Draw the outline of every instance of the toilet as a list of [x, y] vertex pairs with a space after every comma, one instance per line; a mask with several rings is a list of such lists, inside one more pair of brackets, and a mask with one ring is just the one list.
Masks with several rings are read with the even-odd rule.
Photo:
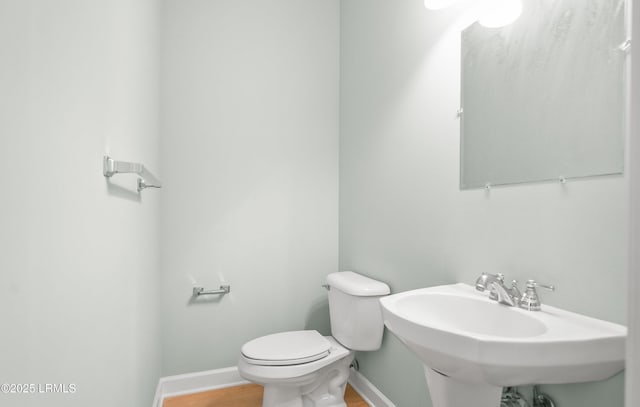
[[374, 351], [381, 347], [384, 326], [379, 298], [390, 293], [389, 285], [349, 271], [328, 274], [327, 281], [332, 336], [325, 337], [313, 330], [283, 332], [257, 338], [243, 345], [238, 363], [238, 369], [241, 377], [264, 386], [263, 407], [346, 407], [344, 393], [355, 351]]

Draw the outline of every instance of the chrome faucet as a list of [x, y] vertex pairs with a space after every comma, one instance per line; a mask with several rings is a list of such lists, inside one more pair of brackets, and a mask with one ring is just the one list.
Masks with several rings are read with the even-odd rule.
[[520, 291], [518, 287], [518, 281], [516, 280], [512, 280], [512, 285], [510, 289], [509, 288], [509, 293], [514, 300], [518, 303], [522, 297], [522, 293]]
[[[486, 290], [491, 288], [491, 284], [494, 282], [504, 278], [503, 274], [491, 274], [483, 273], [476, 281], [475, 286], [476, 290], [483, 292]], [[491, 299], [497, 299], [497, 295], [496, 297]]]
[[483, 273], [476, 281], [475, 288], [479, 291], [483, 292], [490, 289], [489, 298], [505, 305], [512, 306], [517, 306], [520, 308], [531, 311], [538, 311], [542, 308], [539, 296], [535, 287], [541, 287], [551, 291], [555, 291], [555, 287], [551, 285], [546, 285], [540, 284], [533, 280], [526, 281], [526, 289], [523, 295], [518, 288], [518, 282], [512, 279], [512, 285], [508, 289], [504, 284], [504, 275], [500, 273], [494, 274]]
[[509, 306], [513, 306], [517, 305], [519, 300], [513, 298], [502, 282], [496, 281], [491, 284], [491, 293], [495, 292], [497, 296], [496, 301], [501, 304]]
[[488, 289], [490, 289], [489, 298], [505, 305], [512, 306], [518, 305], [520, 299], [518, 298], [519, 291], [517, 288], [517, 284], [514, 279], [514, 285], [511, 289], [507, 289], [504, 284], [504, 275], [500, 273], [494, 275], [492, 274], [483, 273], [476, 281], [476, 285], [475, 286], [477, 290], [482, 292]]

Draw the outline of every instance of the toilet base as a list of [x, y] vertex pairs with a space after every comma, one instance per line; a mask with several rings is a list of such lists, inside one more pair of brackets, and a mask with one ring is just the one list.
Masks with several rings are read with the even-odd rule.
[[263, 402], [262, 407], [269, 407], [275, 406], [284, 407], [347, 407], [344, 398], [344, 393], [338, 395], [337, 397], [328, 393], [314, 399], [313, 394], [301, 394], [301, 388], [288, 386], [266, 385], [264, 389]]
[[284, 381], [271, 381], [267, 383], [263, 383], [264, 391], [262, 407], [347, 407], [344, 398], [344, 394], [350, 371], [349, 369], [354, 357], [353, 352], [346, 357], [340, 359], [316, 372], [300, 377], [288, 379]]
[[262, 407], [274, 406], [289, 407], [304, 407], [299, 387], [289, 386], [280, 386], [272, 384], [264, 386], [263, 401]]

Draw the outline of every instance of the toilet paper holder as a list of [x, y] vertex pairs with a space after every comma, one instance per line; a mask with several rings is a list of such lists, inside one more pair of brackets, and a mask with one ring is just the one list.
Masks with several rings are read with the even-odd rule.
[[229, 285], [222, 285], [216, 290], [205, 290], [204, 287], [193, 287], [193, 297], [198, 297], [204, 295], [225, 295], [231, 292], [231, 286]]

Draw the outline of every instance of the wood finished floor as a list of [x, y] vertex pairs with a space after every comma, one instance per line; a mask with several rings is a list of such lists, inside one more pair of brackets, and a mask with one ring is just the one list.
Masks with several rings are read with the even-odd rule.
[[[254, 383], [245, 385], [210, 391], [187, 395], [169, 398], [164, 401], [163, 407], [261, 407], [262, 403], [263, 387]], [[348, 407], [370, 407], [355, 390], [348, 384], [345, 394], [345, 400]]]

